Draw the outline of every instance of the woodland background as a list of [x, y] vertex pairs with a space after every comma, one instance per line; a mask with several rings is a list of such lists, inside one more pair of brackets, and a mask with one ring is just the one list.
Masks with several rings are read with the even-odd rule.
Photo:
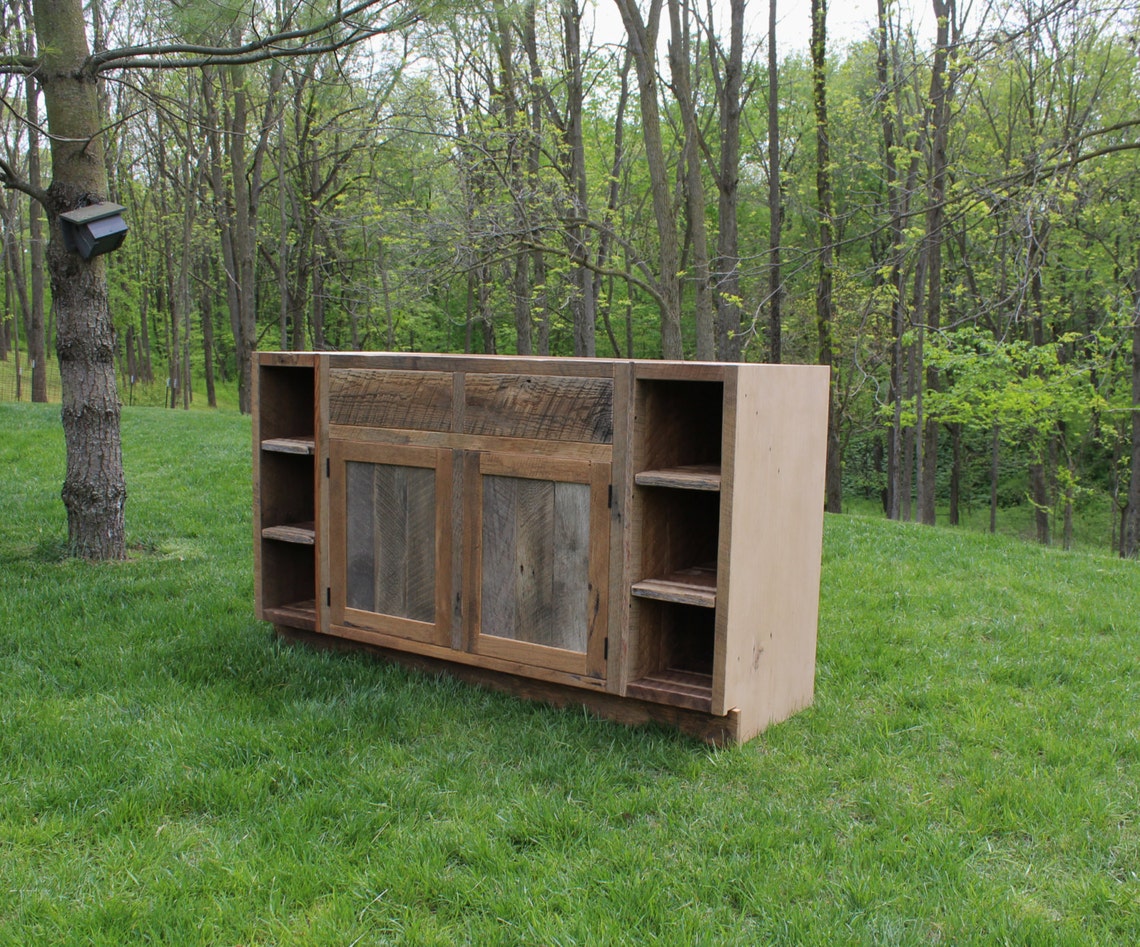
[[[880, 1], [865, 36], [841, 45], [827, 39], [825, 4], [814, 0], [810, 44], [782, 36], [776, 0], [601, 0], [612, 26], [599, 28], [592, 3], [487, 2], [478, 9], [392, 2], [361, 5], [399, 27], [318, 56], [179, 68], [139, 50], [242, 44], [328, 14], [333, 4], [91, 0], [86, 9], [93, 55], [130, 46], [132, 68], [98, 72], [109, 199], [125, 205], [130, 237], [106, 262], [122, 402], [249, 407], [248, 352], [258, 348], [406, 350], [831, 363], [834, 372], [827, 508], [880, 507], [888, 517], [930, 522], [1019, 505], [1031, 510], [1037, 540], [1069, 544], [1083, 508], [1103, 511], [1102, 543], [1135, 556], [1140, 524], [1140, 2], [1004, 0], [969, 5], [937, 0], [921, 9]], [[48, 399], [56, 337], [44, 263], [45, 221], [36, 201], [9, 189], [0, 194], [4, 245], [0, 380], [6, 398]], [[5, 179], [45, 182], [52, 174], [36, 76], [0, 73], [0, 145]], [[3, 55], [18, 63], [36, 57], [31, 0], [3, 2]]]

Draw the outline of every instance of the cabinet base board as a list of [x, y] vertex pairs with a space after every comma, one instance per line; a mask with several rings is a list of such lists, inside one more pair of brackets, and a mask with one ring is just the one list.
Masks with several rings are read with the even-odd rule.
[[435, 675], [445, 674], [471, 684], [558, 707], [581, 706], [598, 716], [631, 726], [658, 723], [673, 727], [704, 742], [719, 745], [744, 742], [749, 737], [742, 732], [739, 710], [733, 709], [724, 717], [682, 707], [675, 707], [603, 692], [594, 692], [477, 667], [468, 666], [284, 625], [275, 624], [276, 633], [283, 641], [315, 648], [372, 654], [383, 659]]

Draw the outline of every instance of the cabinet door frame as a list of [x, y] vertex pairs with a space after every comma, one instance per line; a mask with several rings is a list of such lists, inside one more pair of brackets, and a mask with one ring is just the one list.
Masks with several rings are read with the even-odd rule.
[[[574, 458], [552, 457], [496, 452], [478, 452], [467, 469], [466, 504], [464, 520], [465, 596], [468, 605], [464, 610], [467, 646], [471, 653], [527, 666], [535, 666], [598, 680], [606, 679], [606, 642], [609, 626], [609, 579], [611, 463]], [[495, 635], [482, 629], [483, 593], [483, 531], [484, 483], [487, 476], [494, 476], [586, 485], [589, 489], [586, 650], [582, 652]]]
[[[331, 622], [335, 625], [350, 625], [392, 636], [445, 647], [450, 646], [452, 579], [452, 478], [453, 455], [452, 450], [331, 439], [329, 488], [331, 509], [329, 546], [331, 578], [330, 589]], [[347, 464], [351, 462], [429, 469], [435, 472], [434, 561], [434, 621], [429, 622], [348, 607], [347, 544], [348, 515], [347, 502]]]

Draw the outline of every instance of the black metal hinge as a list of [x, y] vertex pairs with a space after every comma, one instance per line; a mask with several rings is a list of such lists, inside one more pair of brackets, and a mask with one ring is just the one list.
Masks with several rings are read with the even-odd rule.
[[331, 607], [331, 587], [326, 587], [326, 604]]
[[613, 505], [613, 486], [611, 483], [608, 487], [608, 508], [612, 509]]
[[326, 457], [326, 478], [329, 478], [331, 475], [331, 459]]
[[608, 661], [608, 650], [609, 642], [607, 636], [604, 640], [604, 659]]

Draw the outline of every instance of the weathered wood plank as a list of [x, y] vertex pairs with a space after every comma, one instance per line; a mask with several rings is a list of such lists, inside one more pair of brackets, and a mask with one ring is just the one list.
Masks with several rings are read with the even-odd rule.
[[701, 566], [677, 570], [664, 577], [646, 579], [631, 586], [633, 594], [640, 597], [710, 608], [716, 607], [717, 575], [715, 566]]
[[515, 478], [485, 475], [482, 479], [482, 565], [480, 633], [508, 638], [516, 637], [516, 615], [514, 602], [516, 562], [518, 489], [519, 481]]
[[457, 433], [354, 427], [346, 425], [335, 425], [330, 428], [330, 438], [360, 444], [379, 444], [418, 449], [444, 449], [460, 451], [495, 452], [554, 460], [563, 459], [579, 463], [600, 462], [609, 463], [614, 455], [612, 445], [535, 439], [468, 435]]
[[613, 443], [613, 378], [588, 378], [503, 374], [467, 374], [465, 382], [465, 411], [464, 434], [543, 439], [602, 444]]
[[278, 437], [265, 439], [261, 443], [262, 450], [277, 453], [304, 455], [313, 455], [315, 451], [315, 440], [311, 437]]
[[407, 472], [407, 530], [405, 547], [407, 551], [407, 618], [431, 623], [436, 617], [436, 475], [434, 470], [409, 468]]
[[348, 462], [345, 465], [345, 600], [348, 607], [375, 612], [375, 548], [373, 502], [373, 464]]
[[453, 384], [451, 374], [446, 372], [417, 372], [339, 368], [330, 369], [329, 391], [329, 415], [332, 423], [355, 426], [447, 432], [451, 430]]
[[712, 679], [710, 675], [678, 670], [666, 669], [645, 678], [630, 682], [626, 690], [627, 696], [650, 701], [706, 712], [710, 712], [712, 701]]
[[315, 532], [314, 523], [310, 521], [305, 523], [287, 524], [267, 527], [262, 530], [262, 538], [283, 542], [311, 546], [315, 544]]
[[553, 622], [554, 570], [555, 561], [553, 545], [554, 525], [554, 486], [552, 482], [519, 478], [516, 482], [518, 494], [516, 512], [515, 639], [553, 647], [557, 637], [552, 627]]
[[701, 464], [699, 465], [687, 465], [671, 468], [644, 471], [636, 474], [635, 481], [637, 485], [716, 492], [721, 489], [721, 470], [719, 464]]
[[553, 572], [551, 639], [545, 643], [569, 650], [586, 651], [589, 626], [589, 609], [591, 586], [589, 573], [590, 557], [590, 488], [587, 484], [555, 483], [554, 487]]
[[374, 476], [374, 498], [373, 507], [376, 572], [375, 577], [375, 612], [407, 618], [407, 548], [408, 542], [407, 467], [388, 465], [376, 465]]

